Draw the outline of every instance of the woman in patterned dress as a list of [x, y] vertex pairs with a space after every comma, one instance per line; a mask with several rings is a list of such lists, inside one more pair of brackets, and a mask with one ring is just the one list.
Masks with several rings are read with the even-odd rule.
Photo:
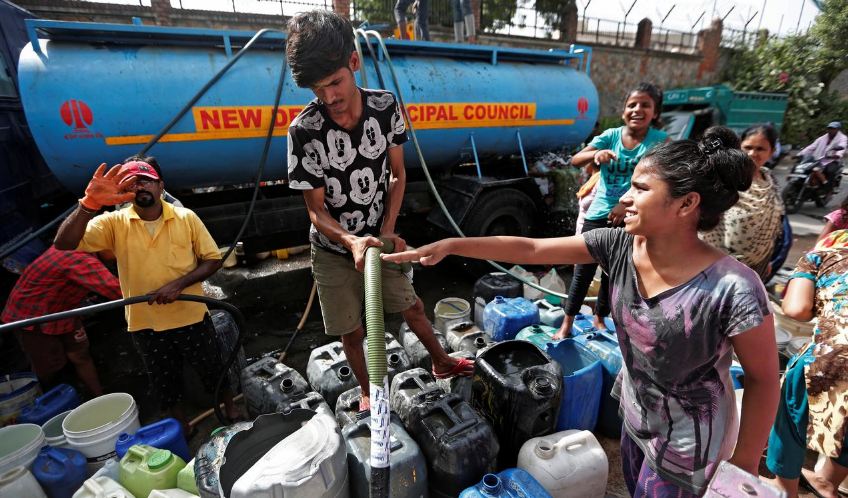
[[750, 127], [742, 133], [741, 148], [753, 162], [754, 172], [752, 185], [747, 191], [741, 192], [738, 203], [723, 214], [722, 219], [716, 227], [701, 234], [702, 239], [740, 261], [751, 268], [765, 281], [770, 273], [769, 263], [777, 240], [781, 233], [784, 208], [776, 182], [764, 166], [773, 153], [777, 139], [777, 133], [772, 126], [766, 124]]
[[[523, 264], [600, 264], [609, 275], [612, 312], [624, 364], [611, 393], [619, 399], [624, 422], [621, 441], [622, 471], [629, 490], [634, 497], [685, 498], [702, 495], [719, 463], [725, 459], [755, 476], [778, 401], [778, 365], [773, 323], [763, 283], [751, 269], [699, 239], [697, 231], [712, 228], [751, 183], [753, 167], [746, 155], [728, 144], [738, 140], [730, 129], [720, 127], [705, 135], [700, 143], [686, 140], [659, 145], [641, 158], [633, 173], [629, 189], [620, 199], [625, 208], [624, 228], [600, 228], [572, 237], [541, 239], [502, 236], [443, 240], [412, 250], [381, 257], [392, 262], [415, 261], [432, 266], [449, 254]], [[729, 368], [734, 350], [745, 371], [746, 388], [740, 423]]]

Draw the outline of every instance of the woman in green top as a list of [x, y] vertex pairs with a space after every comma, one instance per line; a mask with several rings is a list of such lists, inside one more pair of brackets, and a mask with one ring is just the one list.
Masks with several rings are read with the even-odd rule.
[[[659, 122], [662, 105], [662, 91], [651, 83], [641, 83], [627, 93], [622, 116], [624, 126], [609, 129], [593, 139], [590, 144], [572, 158], [572, 166], [583, 167], [592, 163], [600, 167], [601, 176], [594, 199], [586, 215], [581, 233], [610, 226], [621, 226], [624, 215], [624, 208], [618, 201], [630, 187], [631, 177], [637, 163], [652, 147], [667, 140], [667, 134], [659, 129]], [[565, 308], [565, 320], [553, 339], [560, 339], [570, 336], [572, 325], [586, 295], [597, 268], [597, 264], [575, 265]], [[595, 310], [595, 328], [606, 329], [602, 318], [610, 314], [608, 290], [608, 277], [604, 273]]]

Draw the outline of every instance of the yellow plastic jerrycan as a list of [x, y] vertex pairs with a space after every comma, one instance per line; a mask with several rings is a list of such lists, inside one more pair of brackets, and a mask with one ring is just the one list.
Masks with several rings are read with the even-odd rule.
[[162, 450], [146, 445], [134, 445], [129, 449], [120, 462], [119, 476], [120, 484], [136, 497], [147, 497], [152, 490], [176, 488], [178, 473], [187, 465], [182, 459], [168, 450]]

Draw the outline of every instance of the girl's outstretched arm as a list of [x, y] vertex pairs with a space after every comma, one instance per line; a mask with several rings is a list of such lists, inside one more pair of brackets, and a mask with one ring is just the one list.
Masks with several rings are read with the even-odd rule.
[[761, 325], [731, 338], [732, 345], [744, 371], [744, 393], [740, 425], [736, 447], [730, 462], [756, 477], [762, 452], [766, 445], [770, 429], [775, 419], [779, 396], [779, 388], [777, 350], [775, 341], [773, 316], [769, 314]]
[[454, 255], [486, 260], [520, 264], [585, 264], [594, 262], [582, 236], [540, 239], [506, 236], [451, 238], [442, 240], [426, 245], [414, 250], [382, 255], [383, 260], [397, 263], [411, 261], [416, 261], [426, 266], [434, 265], [449, 255]]

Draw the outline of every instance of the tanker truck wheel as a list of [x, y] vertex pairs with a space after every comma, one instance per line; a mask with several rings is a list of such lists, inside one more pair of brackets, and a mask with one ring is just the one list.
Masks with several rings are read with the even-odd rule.
[[[473, 205], [463, 223], [462, 228], [466, 236], [484, 236], [507, 235], [527, 237], [531, 234], [536, 212], [536, 207], [532, 199], [524, 193], [518, 190], [510, 188], [501, 188], [484, 192]], [[476, 275], [481, 275], [495, 270], [487, 262], [474, 260], [466, 260], [468, 271]]]

